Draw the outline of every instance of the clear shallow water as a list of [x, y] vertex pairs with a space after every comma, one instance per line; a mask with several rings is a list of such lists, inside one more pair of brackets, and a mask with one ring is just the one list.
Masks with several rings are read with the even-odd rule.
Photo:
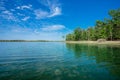
[[118, 47], [112, 47], [103, 45], [101, 46], [79, 45], [81, 44], [67, 44], [60, 42], [0, 42], [0, 80], [101, 80], [120, 80], [120, 46]]

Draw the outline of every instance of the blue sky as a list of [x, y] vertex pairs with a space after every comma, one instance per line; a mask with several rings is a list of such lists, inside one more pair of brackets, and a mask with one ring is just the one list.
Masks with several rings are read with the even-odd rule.
[[16, 39], [33, 40], [37, 39], [42, 40], [61, 40], [63, 35], [64, 37], [67, 33], [72, 32], [73, 29], [77, 27], [80, 27], [84, 29], [94, 26], [96, 20], [102, 20], [105, 18], [109, 18], [108, 11], [112, 9], [116, 9], [120, 8], [120, 0], [0, 0], [0, 39]]

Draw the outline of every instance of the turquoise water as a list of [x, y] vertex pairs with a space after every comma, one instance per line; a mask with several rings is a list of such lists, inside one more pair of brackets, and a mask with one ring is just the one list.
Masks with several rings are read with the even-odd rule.
[[60, 42], [0, 42], [0, 80], [120, 80], [120, 46], [115, 46], [117, 47], [102, 45], [96, 46], [90, 45], [70, 44], [68, 44]]

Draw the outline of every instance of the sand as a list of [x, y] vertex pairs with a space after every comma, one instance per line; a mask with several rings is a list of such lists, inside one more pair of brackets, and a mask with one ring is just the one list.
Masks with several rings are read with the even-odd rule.
[[94, 44], [92, 45], [96, 44], [100, 44], [99, 45], [103, 44], [112, 45], [120, 45], [120, 41], [106, 41], [102, 42], [92, 41], [64, 41], [67, 43], [71, 43], [84, 44]]

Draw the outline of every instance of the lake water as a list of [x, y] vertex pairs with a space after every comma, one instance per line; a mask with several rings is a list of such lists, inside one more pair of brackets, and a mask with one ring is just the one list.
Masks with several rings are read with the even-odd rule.
[[90, 45], [70, 44], [68, 44], [61, 42], [0, 42], [0, 80], [120, 80], [120, 46], [112, 47], [113, 46], [100, 45], [96, 46]]

